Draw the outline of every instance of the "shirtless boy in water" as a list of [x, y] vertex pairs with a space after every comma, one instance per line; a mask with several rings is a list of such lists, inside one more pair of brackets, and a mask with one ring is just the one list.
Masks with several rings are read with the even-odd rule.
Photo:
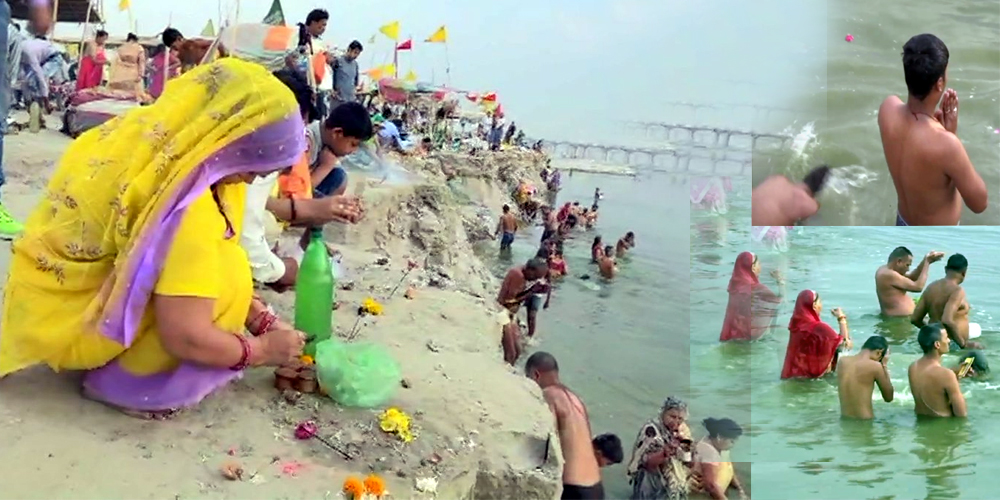
[[550, 289], [542, 280], [548, 273], [548, 263], [543, 259], [535, 258], [530, 260], [523, 266], [518, 266], [509, 270], [502, 284], [496, 301], [508, 311], [510, 322], [502, 328], [502, 339], [501, 343], [504, 353], [504, 360], [513, 366], [521, 354], [520, 341], [520, 328], [517, 322], [517, 314], [522, 303], [535, 300], [535, 295], [547, 293]]
[[913, 36], [903, 47], [903, 68], [909, 95], [905, 103], [895, 95], [887, 97], [879, 108], [878, 121], [886, 161], [897, 192], [898, 203], [896, 225], [958, 225], [963, 202], [975, 213], [981, 213], [987, 208], [988, 192], [985, 183], [972, 164], [957, 134], [958, 100], [956, 91], [946, 88], [949, 53], [944, 43], [931, 33]]
[[505, 204], [502, 208], [502, 214], [498, 222], [494, 235], [494, 240], [502, 231], [502, 237], [500, 245], [500, 251], [506, 251], [510, 250], [515, 237], [515, 233], [518, 228], [517, 219], [511, 211], [510, 206]]
[[594, 450], [588, 412], [581, 399], [560, 382], [557, 360], [551, 354], [539, 351], [529, 357], [525, 366], [526, 376], [537, 383], [542, 390], [545, 399], [555, 417], [564, 461], [562, 478], [563, 484], [562, 499], [587, 500], [604, 498], [604, 493], [598, 460]]
[[606, 279], [613, 279], [616, 273], [617, 269], [615, 262], [615, 249], [610, 245], [605, 247], [603, 255], [600, 256], [598, 261], [599, 269], [601, 276]]
[[783, 175], [775, 175], [768, 178], [752, 190], [752, 226], [791, 226], [816, 214], [819, 209], [819, 204], [815, 199], [825, 184], [830, 171], [828, 166], [824, 165], [811, 170], [801, 183], [795, 183]]
[[907, 317], [912, 314], [915, 306], [913, 300], [907, 292], [922, 292], [927, 280], [930, 264], [938, 261], [945, 255], [940, 252], [929, 252], [913, 272], [909, 272], [913, 259], [912, 253], [905, 247], [899, 246], [890, 253], [887, 264], [879, 267], [875, 275], [876, 290], [882, 314], [891, 317]]
[[911, 322], [918, 327], [924, 327], [924, 318], [929, 316], [931, 322], [940, 323], [944, 326], [949, 336], [954, 341], [963, 349], [969, 348], [976, 349], [982, 348], [981, 344], [969, 340], [969, 320], [968, 316], [971, 309], [961, 285], [965, 278], [968, 265], [966, 258], [960, 254], [954, 254], [948, 259], [945, 269], [946, 273], [945, 277], [932, 283], [926, 288], [918, 302], [911, 317]]
[[838, 391], [842, 418], [869, 419], [874, 418], [872, 403], [873, 386], [877, 385], [885, 402], [893, 402], [894, 392], [887, 367], [889, 347], [885, 337], [875, 335], [866, 340], [859, 354], [839, 357], [837, 369]]
[[942, 355], [948, 352], [950, 343], [949, 336], [941, 324], [934, 323], [921, 327], [917, 340], [925, 355], [912, 363], [908, 369], [909, 385], [914, 398], [915, 412], [919, 416], [940, 417], [968, 417], [967, 403], [961, 391], [956, 372], [941, 365]]

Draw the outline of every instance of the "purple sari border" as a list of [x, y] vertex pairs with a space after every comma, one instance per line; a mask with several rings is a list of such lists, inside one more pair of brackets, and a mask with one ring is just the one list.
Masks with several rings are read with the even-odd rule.
[[242, 371], [238, 371], [200, 366], [185, 362], [172, 371], [146, 375], [135, 375], [124, 369], [117, 360], [103, 367], [89, 372], [84, 379], [84, 388], [105, 403], [132, 410], [147, 411], [176, 410], [195, 405], [218, 388], [242, 376]]
[[114, 294], [104, 310], [99, 327], [103, 335], [127, 348], [134, 342], [141, 321], [177, 229], [187, 207], [199, 196], [224, 177], [239, 173], [262, 173], [271, 172], [294, 164], [305, 149], [305, 140], [301, 118], [293, 113], [285, 119], [262, 127], [224, 147], [197, 166], [178, 188], [161, 214], [143, 228], [138, 244], [134, 247], [116, 286], [124, 287]]

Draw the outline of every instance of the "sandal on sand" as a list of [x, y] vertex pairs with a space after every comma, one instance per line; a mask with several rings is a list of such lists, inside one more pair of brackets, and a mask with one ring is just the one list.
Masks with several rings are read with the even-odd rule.
[[131, 417], [143, 420], [158, 421], [162, 421], [167, 420], [177, 415], [181, 411], [178, 409], [156, 410], [149, 411], [129, 409], [112, 404], [101, 399], [86, 388], [87, 387], [81, 387], [81, 394], [84, 398], [104, 405]]

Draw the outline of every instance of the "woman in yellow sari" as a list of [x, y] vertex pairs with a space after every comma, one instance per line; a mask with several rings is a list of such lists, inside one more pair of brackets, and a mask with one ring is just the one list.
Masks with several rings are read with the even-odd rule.
[[157, 104], [133, 110], [83, 135], [70, 145], [49, 183], [45, 195], [28, 220], [22, 237], [15, 242], [0, 324], [0, 377], [43, 362], [55, 370], [83, 370], [85, 395], [136, 415], [158, 418], [195, 403], [240, 375], [246, 366], [279, 365], [300, 354], [305, 338], [278, 319], [254, 297], [249, 265], [239, 242], [246, 186], [253, 178], [291, 166], [305, 149], [303, 126], [293, 94], [262, 67], [233, 59], [222, 59], [171, 81]]

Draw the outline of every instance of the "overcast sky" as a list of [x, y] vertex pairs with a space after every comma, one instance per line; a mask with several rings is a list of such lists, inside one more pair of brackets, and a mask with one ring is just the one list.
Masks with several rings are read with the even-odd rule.
[[[504, 2], [457, 0], [343, 0], [327, 3], [304, 0], [282, 1], [288, 23], [301, 22], [313, 7], [327, 8], [332, 17], [324, 39], [341, 48], [355, 38], [367, 46], [359, 61], [363, 69], [391, 61], [392, 42], [380, 34], [372, 47], [366, 43], [381, 25], [399, 19], [402, 38], [414, 37], [414, 51], [400, 54], [400, 73], [413, 69], [421, 79], [445, 83], [446, 54], [443, 45], [421, 43], [442, 24], [448, 26], [451, 85], [466, 91], [496, 91], [508, 114], [532, 136], [620, 143], [622, 120], [671, 120], [670, 101], [767, 101], [788, 97], [777, 80], [760, 89], [779, 72], [794, 68], [797, 62], [774, 52], [776, 42], [802, 52], [802, 33], [814, 32], [824, 17], [794, 19], [803, 4], [822, 5], [825, 16], [825, 0], [774, 0], [766, 10], [756, 3], [727, 0], [508, 0]], [[199, 33], [209, 18], [217, 23], [218, 5], [210, 0], [133, 0], [133, 13], [142, 36], [161, 32], [168, 20], [189, 37]], [[105, 0], [108, 32], [120, 36], [128, 31], [128, 14], [117, 11], [118, 0]], [[246, 0], [241, 3], [239, 19], [243, 22], [259, 22], [267, 12], [272, 0]], [[59, 34], [80, 33], [78, 25], [60, 26]], [[228, 13], [235, 13], [234, 0], [223, 2]], [[774, 19], [781, 12], [780, 22], [762, 23], [762, 18]]]

